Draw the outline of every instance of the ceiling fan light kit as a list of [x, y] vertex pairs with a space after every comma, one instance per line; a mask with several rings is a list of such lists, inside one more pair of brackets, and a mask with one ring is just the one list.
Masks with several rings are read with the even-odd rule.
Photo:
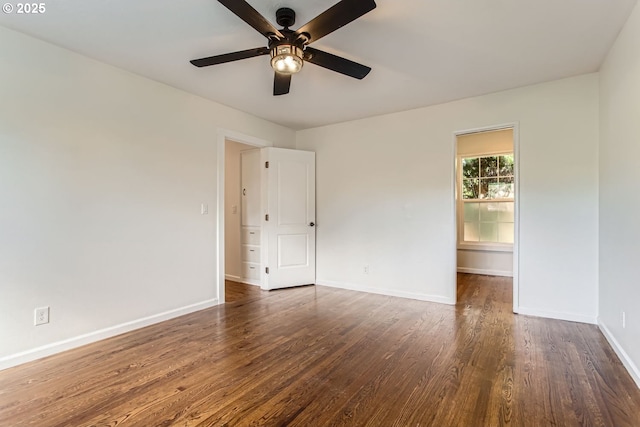
[[284, 74], [294, 74], [298, 72], [302, 69], [304, 63], [303, 58], [303, 49], [291, 44], [285, 43], [273, 46], [270, 51], [271, 55], [271, 67], [277, 72]]
[[375, 0], [342, 0], [295, 31], [288, 29], [295, 24], [295, 12], [289, 8], [279, 8], [276, 13], [276, 22], [284, 28], [277, 30], [272, 24], [244, 0], [217, 0], [224, 6], [268, 39], [268, 47], [261, 47], [198, 59], [190, 61], [194, 66], [202, 67], [230, 62], [268, 54], [271, 56], [271, 67], [275, 70], [273, 95], [283, 95], [289, 92], [292, 75], [301, 71], [305, 62], [309, 62], [327, 69], [358, 79], [363, 79], [372, 69], [356, 62], [307, 46], [311, 43], [340, 28], [376, 8]]

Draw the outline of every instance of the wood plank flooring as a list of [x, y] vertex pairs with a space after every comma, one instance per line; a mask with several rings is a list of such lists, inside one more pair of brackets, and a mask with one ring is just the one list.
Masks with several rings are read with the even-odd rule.
[[254, 287], [228, 283], [228, 303], [44, 359], [0, 372], [0, 427], [36, 426], [532, 426], [640, 426], [640, 392], [596, 326], [515, 315], [511, 313], [511, 279], [483, 276], [459, 275], [459, 303], [456, 307], [316, 286], [266, 292]]

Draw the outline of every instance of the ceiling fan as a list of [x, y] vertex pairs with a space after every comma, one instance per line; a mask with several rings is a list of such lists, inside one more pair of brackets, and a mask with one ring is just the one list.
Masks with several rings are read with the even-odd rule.
[[268, 46], [250, 49], [198, 59], [189, 61], [195, 66], [202, 67], [265, 55], [271, 55], [271, 65], [275, 72], [273, 95], [283, 95], [289, 93], [292, 75], [300, 71], [304, 63], [308, 62], [351, 77], [362, 79], [370, 72], [371, 68], [338, 56], [307, 46], [311, 43], [342, 27], [376, 8], [375, 0], [342, 0], [295, 31], [288, 29], [295, 24], [295, 11], [286, 7], [276, 10], [276, 22], [284, 28], [277, 30], [272, 24], [244, 0], [217, 0], [224, 6], [268, 39]]

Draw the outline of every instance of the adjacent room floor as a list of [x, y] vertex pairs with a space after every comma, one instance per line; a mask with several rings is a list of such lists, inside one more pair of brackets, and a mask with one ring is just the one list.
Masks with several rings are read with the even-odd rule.
[[227, 284], [228, 303], [8, 370], [0, 371], [0, 426], [243, 426], [247, 425], [348, 426], [640, 426], [640, 392], [596, 326], [511, 314], [511, 279], [485, 276], [459, 275], [459, 304], [452, 306], [323, 287], [311, 286], [270, 292], [231, 282]]

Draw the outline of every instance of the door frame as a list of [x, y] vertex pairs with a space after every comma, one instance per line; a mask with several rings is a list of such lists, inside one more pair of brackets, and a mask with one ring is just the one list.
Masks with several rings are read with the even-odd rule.
[[268, 147], [273, 146], [273, 142], [247, 135], [228, 129], [218, 128], [217, 133], [217, 159], [216, 163], [217, 169], [216, 183], [217, 181], [216, 196], [216, 236], [215, 240], [216, 250], [216, 259], [215, 264], [217, 272], [216, 277], [216, 291], [218, 300], [220, 304], [225, 303], [225, 206], [225, 146], [227, 140], [253, 146], [257, 148]]
[[453, 189], [452, 195], [454, 218], [454, 276], [452, 293], [454, 304], [457, 300], [457, 262], [458, 240], [458, 210], [456, 197], [457, 185], [457, 141], [459, 136], [483, 132], [494, 131], [509, 129], [513, 129], [514, 173], [514, 184], [515, 188], [514, 209], [514, 232], [513, 255], [513, 313], [519, 313], [519, 278], [520, 214], [520, 155], [519, 132], [519, 122], [511, 122], [502, 124], [456, 131], [453, 134], [453, 153], [452, 157], [454, 166], [452, 175]]

